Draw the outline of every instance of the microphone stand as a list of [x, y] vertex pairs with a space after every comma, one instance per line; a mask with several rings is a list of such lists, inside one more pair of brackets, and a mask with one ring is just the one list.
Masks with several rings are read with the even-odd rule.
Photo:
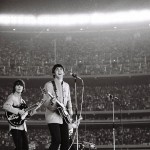
[[[75, 90], [75, 101], [76, 109], [75, 110], [76, 122], [78, 122], [78, 109], [77, 96], [77, 82], [76, 84], [77, 78], [81, 80], [82, 82], [82, 87], [83, 85], [82, 90], [82, 95], [81, 108], [79, 115], [80, 120], [82, 118], [81, 113], [82, 113], [83, 99], [84, 87], [84, 83], [83, 79], [79, 77], [75, 74], [72, 74], [73, 78], [74, 76]], [[78, 143], [78, 130], [79, 124], [77, 128], [76, 127], [76, 132], [77, 140], [76, 138], [77, 142], [77, 150], [78, 150], [79, 146], [78, 145], [79, 141]]]
[[[77, 82], [76, 84], [77, 77], [74, 77], [74, 81], [75, 85], [74, 84], [75, 88], [75, 106], [76, 104], [75, 113], [76, 123], [78, 119], [77, 115], [78, 111], [77, 97]], [[75, 139], [77, 139], [76, 144], [77, 142], [77, 150], [78, 150], [78, 128], [76, 128], [76, 134], [77, 138]]]
[[[121, 136], [121, 141], [122, 143], [121, 144], [123, 145], [123, 129], [122, 116], [122, 101], [120, 101], [120, 119], [121, 131], [122, 135]], [[122, 150], [122, 146], [121, 149]]]
[[110, 94], [110, 100], [112, 101], [113, 113], [113, 150], [115, 150], [115, 122], [114, 109], [114, 99]]

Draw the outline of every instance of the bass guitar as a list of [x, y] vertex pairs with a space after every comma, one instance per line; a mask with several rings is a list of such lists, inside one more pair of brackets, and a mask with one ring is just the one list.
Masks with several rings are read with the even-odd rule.
[[52, 98], [50, 99], [54, 99], [54, 97], [57, 104], [57, 109], [60, 116], [64, 119], [67, 124], [70, 124], [72, 121], [72, 119], [66, 108], [63, 103], [62, 103], [58, 100], [49, 92], [46, 93]]

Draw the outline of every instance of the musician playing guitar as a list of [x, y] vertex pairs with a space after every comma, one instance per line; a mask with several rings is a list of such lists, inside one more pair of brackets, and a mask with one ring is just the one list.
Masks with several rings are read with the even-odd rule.
[[[6, 101], [3, 106], [3, 108], [4, 110], [12, 113], [18, 115], [23, 115], [25, 112], [26, 111], [22, 108], [21, 110], [20, 107], [22, 105], [26, 105], [25, 101], [22, 98], [22, 94], [25, 90], [25, 82], [23, 80], [19, 79], [20, 80], [16, 80], [13, 85], [13, 90], [11, 94], [8, 97]], [[15, 146], [16, 147], [15, 150], [29, 150], [28, 143], [27, 132], [27, 128], [26, 123], [24, 120], [23, 124], [17, 126], [13, 126], [13, 125], [9, 123], [9, 130], [12, 135]], [[36, 113], [36, 110], [32, 110], [28, 115], [32, 115], [31, 116]]]
[[[53, 81], [50, 81], [45, 84], [44, 88], [47, 93], [48, 94], [45, 94], [43, 99], [46, 99], [46, 102], [44, 104], [46, 108], [45, 116], [51, 136], [51, 144], [49, 150], [58, 150], [58, 149], [60, 145], [60, 150], [68, 150], [69, 146], [69, 136], [68, 123], [64, 118], [64, 114], [60, 112], [62, 108], [62, 112], [63, 111], [65, 107], [67, 109], [63, 112], [67, 112], [65, 114], [68, 112], [67, 116], [69, 115], [71, 119], [72, 114], [73, 115], [71, 98], [70, 93], [70, 89], [69, 84], [64, 81], [63, 80], [64, 72], [64, 68], [61, 64], [57, 64], [53, 66], [52, 70], [53, 78], [54, 78]], [[61, 106], [63, 105], [64, 107]]]

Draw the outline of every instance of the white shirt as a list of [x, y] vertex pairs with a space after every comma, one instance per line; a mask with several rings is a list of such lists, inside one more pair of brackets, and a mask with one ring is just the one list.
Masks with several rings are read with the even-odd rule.
[[[70, 90], [69, 84], [63, 81], [64, 82], [60, 82], [56, 77], [54, 80], [56, 87], [57, 91], [56, 89], [56, 95], [55, 93], [52, 82], [51, 81], [46, 83], [44, 87], [44, 89], [48, 92], [50, 92], [53, 96], [57, 97], [57, 100], [64, 104], [65, 107], [67, 107], [67, 109], [72, 109], [72, 105], [71, 101]], [[57, 113], [56, 114], [56, 109], [57, 109], [56, 105], [51, 105], [51, 98], [46, 94], [44, 97], [45, 100], [46, 98], [46, 102], [43, 104], [46, 106], [46, 110], [45, 114], [46, 122], [49, 123], [55, 123], [62, 124], [63, 122], [63, 120], [61, 116]]]
[[[25, 102], [21, 97], [19, 98], [13, 93], [11, 93], [8, 97], [6, 101], [3, 106], [3, 109], [6, 111], [8, 111], [14, 114], [18, 114], [19, 108], [15, 108], [15, 107], [19, 107], [21, 103], [25, 103]], [[9, 130], [14, 129], [20, 130], [24, 130], [27, 131], [27, 128], [25, 120], [24, 123], [22, 125], [18, 126], [14, 127], [16, 126], [12, 126], [9, 122]]]

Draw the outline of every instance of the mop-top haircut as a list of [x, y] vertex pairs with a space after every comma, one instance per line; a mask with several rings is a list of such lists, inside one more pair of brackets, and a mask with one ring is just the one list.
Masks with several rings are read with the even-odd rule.
[[55, 69], [59, 67], [63, 69], [64, 72], [64, 67], [60, 64], [55, 64], [52, 69], [52, 73], [54, 78], [55, 76]]
[[19, 79], [15, 81], [13, 85], [13, 93], [15, 93], [16, 89], [15, 90], [16, 85], [24, 86], [23, 87], [23, 89], [22, 94], [25, 90], [25, 82], [23, 80]]

